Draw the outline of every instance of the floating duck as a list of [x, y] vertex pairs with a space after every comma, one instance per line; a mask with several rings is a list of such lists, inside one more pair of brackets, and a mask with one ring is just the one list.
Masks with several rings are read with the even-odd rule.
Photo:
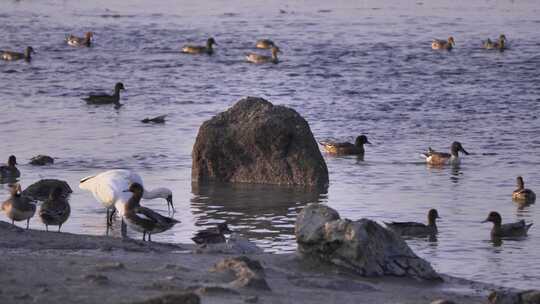
[[275, 46], [274, 42], [272, 40], [266, 39], [261, 39], [256, 42], [256, 48], [263, 49], [270, 49]]
[[51, 191], [48, 199], [44, 201], [39, 211], [39, 215], [42, 221], [46, 227], [46, 231], [48, 231], [48, 225], [54, 225], [58, 226], [58, 232], [60, 232], [61, 227], [64, 222], [69, 218], [70, 214], [70, 205], [67, 199], [64, 195], [64, 188], [58, 187]]
[[20, 171], [16, 168], [17, 162], [16, 158], [14, 155], [10, 155], [12, 156], [9, 156], [7, 164], [1, 165], [0, 166], [0, 179], [5, 178], [19, 178], [20, 176]]
[[513, 223], [502, 224], [502, 219], [499, 212], [491, 211], [488, 216], [482, 223], [488, 222], [492, 222], [494, 224], [491, 233], [492, 238], [513, 237], [517, 237], [526, 236], [528, 231], [533, 224], [526, 224], [524, 220], [521, 220], [517, 222]]
[[229, 228], [226, 222], [222, 223], [219, 223], [215, 228], [211, 228], [204, 230], [198, 232], [192, 239], [196, 244], [201, 245], [209, 244], [224, 243], [226, 242], [225, 233], [230, 233], [232, 232]]
[[26, 230], [29, 228], [29, 221], [34, 215], [36, 210], [36, 206], [30, 199], [26, 197], [21, 195], [21, 188], [20, 184], [11, 184], [10, 187], [10, 198], [3, 202], [1, 206], [1, 210], [5, 212], [6, 216], [12, 220], [12, 225], [16, 221], [20, 221], [27, 220]]
[[279, 61], [277, 55], [277, 53], [281, 53], [280, 49], [276, 46], [271, 47], [271, 56], [267, 56], [253, 53], [246, 55], [246, 59], [248, 62], [255, 63], [272, 63], [277, 64]]
[[51, 157], [46, 155], [38, 155], [31, 158], [30, 163], [32, 165], [38, 166], [42, 166], [52, 164], [54, 163], [54, 158]]
[[419, 236], [432, 235], [437, 234], [438, 230], [436, 224], [436, 219], [440, 218], [436, 209], [430, 209], [428, 213], [428, 225], [422, 223], [414, 222], [395, 222], [385, 223], [388, 228], [395, 232], [399, 235], [404, 236]]
[[35, 53], [34, 49], [32, 47], [28, 46], [23, 53], [16, 52], [10, 51], [0, 51], [0, 59], [7, 61], [12, 61], [24, 59], [26, 61], [31, 61], [32, 57], [31, 58], [31, 54]]
[[447, 164], [454, 165], [459, 165], [460, 161], [458, 154], [458, 152], [462, 152], [467, 155], [469, 154], [462, 146], [460, 142], [454, 141], [451, 146], [451, 153], [437, 152], [430, 148], [428, 148], [428, 152], [422, 154], [425, 158], [427, 163], [431, 165], [438, 166]]
[[359, 135], [356, 139], [354, 144], [347, 142], [333, 142], [323, 141], [319, 143], [327, 153], [339, 155], [363, 155], [365, 152], [364, 148], [364, 144], [371, 144], [365, 135]]
[[118, 108], [122, 106], [119, 101], [120, 101], [120, 90], [125, 90], [123, 83], [119, 82], [115, 84], [114, 93], [113, 95], [104, 94], [92, 95], [88, 96], [90, 97], [83, 98], [87, 103], [88, 104], [99, 105], [110, 104], [114, 104], [116, 108]]
[[67, 197], [73, 192], [71, 188], [67, 182], [62, 180], [54, 179], [42, 179], [32, 184], [22, 191], [22, 195], [36, 201], [44, 201], [48, 199], [51, 193], [54, 189], [59, 188], [62, 190], [62, 196]]
[[214, 51], [213, 48], [213, 44], [217, 45], [217, 44], [214, 39], [215, 38], [210, 37], [207, 41], [206, 46], [189, 45], [185, 45], [182, 49], [182, 53], [193, 54], [205, 54], [212, 55]]
[[[123, 191], [133, 183], [144, 185], [141, 177], [133, 171], [122, 169], [116, 169], [103, 172], [93, 176], [86, 177], [80, 180], [79, 188], [89, 191], [94, 195], [95, 199], [99, 201], [107, 210], [107, 224], [112, 226], [112, 218], [117, 209], [121, 217], [125, 209], [125, 204], [132, 195]], [[143, 199], [151, 199], [162, 198], [167, 201], [168, 207], [174, 211], [172, 192], [167, 188], [159, 188], [151, 190], [143, 191]], [[109, 213], [112, 208], [113, 212]]]
[[146, 118], [140, 121], [143, 123], [157, 123], [155, 124], [165, 123], [165, 119], [167, 115], [165, 114], [166, 115], [162, 115], [151, 118]]
[[495, 42], [488, 38], [487, 40], [483, 42], [483, 47], [486, 49], [490, 50], [492, 49], [501, 50], [501, 51], [505, 49], [506, 47], [506, 38], [504, 34], [501, 34], [497, 40], [496, 38]]
[[454, 46], [455, 48], [455, 42], [453, 37], [451, 36], [450, 36], [447, 41], [443, 40], [434, 39], [431, 44], [432, 49], [435, 50], [451, 50]]
[[517, 202], [529, 204], [531, 204], [535, 202], [536, 197], [535, 193], [531, 190], [524, 187], [524, 181], [522, 177], [518, 175], [517, 180], [517, 189], [513, 191], [512, 195], [512, 199]]
[[129, 186], [129, 190], [124, 190], [133, 194], [126, 204], [125, 211], [123, 216], [127, 224], [136, 231], [143, 233], [143, 241], [145, 241], [146, 234], [148, 234], [148, 241], [151, 241], [151, 235], [154, 234], [163, 232], [171, 228], [180, 221], [173, 218], [163, 216], [156, 212], [148, 208], [140, 206], [140, 201], [143, 196], [144, 190], [141, 184], [137, 183], [134, 183]]
[[79, 37], [69, 34], [71, 35], [66, 36], [66, 41], [68, 45], [76, 47], [82, 47], [82, 46], [86, 47], [90, 47], [92, 42], [92, 40], [94, 33], [92, 32], [86, 32], [84, 37]]

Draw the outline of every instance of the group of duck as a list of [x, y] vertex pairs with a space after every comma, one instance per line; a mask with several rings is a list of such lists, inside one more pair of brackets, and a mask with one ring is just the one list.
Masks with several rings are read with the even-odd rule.
[[[428, 220], [427, 224], [415, 222], [393, 222], [385, 223], [388, 228], [403, 236], [431, 236], [438, 233], [436, 222], [439, 217], [437, 209], [431, 209], [428, 213]], [[483, 222], [492, 222], [493, 226], [491, 232], [491, 236], [496, 239], [504, 237], [518, 237], [525, 236], [533, 223], [528, 224], [523, 220], [513, 223], [502, 224], [502, 216], [497, 212], [493, 210]], [[460, 160], [459, 153], [469, 154], [463, 147], [461, 143], [456, 141], [451, 144], [450, 153], [438, 152], [429, 147], [427, 152], [422, 154], [427, 164], [431, 166], [440, 166], [449, 165], [456, 166], [460, 164]], [[362, 159], [365, 153], [364, 144], [371, 144], [366, 135], [360, 135], [356, 139], [354, 144], [349, 142], [340, 142], [324, 141], [320, 142], [325, 152], [334, 155], [359, 155]], [[523, 177], [517, 176], [517, 187], [512, 194], [512, 199], [517, 202], [523, 204], [534, 204], [536, 196], [532, 190], [525, 188]]]
[[[498, 39], [493, 40], [489, 39], [482, 41], [482, 45], [484, 49], [491, 50], [496, 50], [503, 51], [507, 48], [506, 37], [504, 34], [501, 34]], [[452, 50], [455, 46], [455, 39], [451, 36], [446, 40], [434, 39], [431, 44], [432, 49], [437, 50]]]
[[[151, 190], [145, 190], [142, 178], [136, 173], [130, 170], [117, 169], [106, 171], [96, 175], [86, 177], [80, 180], [79, 187], [92, 193], [95, 198], [107, 209], [107, 232], [113, 224], [113, 216], [117, 211], [121, 219], [122, 236], [126, 236], [126, 226], [143, 234], [143, 240], [151, 241], [151, 235], [168, 230], [180, 222], [172, 217], [164, 216], [155, 211], [140, 204], [141, 199], [151, 199], [162, 198], [166, 200], [169, 211], [174, 213], [174, 208], [171, 190], [164, 187]], [[28, 229], [30, 220], [35, 215], [37, 202], [42, 201], [38, 214], [48, 232], [50, 226], [58, 226], [59, 233], [62, 226], [68, 219], [71, 213], [69, 198], [72, 191], [65, 181], [51, 179], [41, 180], [31, 185], [23, 191], [21, 185], [17, 181], [21, 175], [17, 167], [17, 161], [15, 156], [11, 155], [8, 159], [8, 163], [0, 166], [0, 180], [14, 181], [7, 184], [10, 191], [10, 197], [1, 204], [1, 209], [15, 226], [15, 221], [26, 221], [26, 229]], [[219, 223], [216, 227], [200, 231], [192, 238], [194, 242], [200, 245], [225, 242], [224, 234], [232, 232], [226, 223]]]

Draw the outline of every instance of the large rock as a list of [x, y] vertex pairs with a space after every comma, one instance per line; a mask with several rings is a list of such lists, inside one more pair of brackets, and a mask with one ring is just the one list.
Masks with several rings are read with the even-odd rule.
[[488, 297], [488, 302], [491, 304], [540, 304], [540, 290], [533, 290], [519, 291], [504, 289], [492, 291]]
[[365, 276], [380, 276], [384, 275], [401, 276], [407, 276], [430, 280], [435, 279], [440, 280], [440, 276], [436, 273], [429, 263], [416, 255], [399, 236], [373, 221], [366, 219], [355, 221], [339, 218], [339, 214], [328, 206], [317, 204], [310, 204], [299, 213], [295, 228], [296, 237], [298, 244], [298, 250], [301, 255], [318, 259], [351, 269]]
[[284, 106], [275, 106], [262, 98], [247, 97], [237, 102], [232, 108], [219, 114], [207, 121], [200, 127], [193, 150], [192, 180], [196, 182], [207, 181], [277, 184], [284, 185], [323, 186], [328, 185], [328, 170], [308, 124], [297, 112]]

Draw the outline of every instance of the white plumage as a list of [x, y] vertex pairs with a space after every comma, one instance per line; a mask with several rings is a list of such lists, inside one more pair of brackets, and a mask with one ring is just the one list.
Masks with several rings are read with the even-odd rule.
[[[122, 169], [109, 170], [93, 176], [86, 177], [80, 180], [79, 188], [90, 191], [93, 195], [107, 210], [107, 222], [110, 223], [109, 214], [110, 209], [116, 209], [121, 217], [123, 216], [126, 202], [129, 200], [132, 194], [126, 191], [132, 183], [138, 183], [144, 186], [142, 178], [136, 173], [130, 170]], [[168, 205], [174, 209], [171, 190], [164, 188], [158, 188], [153, 190], [145, 190], [143, 194], [143, 199], [149, 199], [162, 198], [167, 200]]]

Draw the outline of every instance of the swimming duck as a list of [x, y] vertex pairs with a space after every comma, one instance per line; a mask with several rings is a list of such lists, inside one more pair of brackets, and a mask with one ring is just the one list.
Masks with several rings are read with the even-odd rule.
[[534, 224], [526, 224], [524, 220], [521, 220], [517, 222], [513, 223], [502, 224], [502, 219], [499, 212], [491, 211], [488, 216], [482, 223], [488, 222], [492, 222], [494, 225], [491, 231], [491, 236], [495, 238], [508, 237], [516, 237], [525, 236], [530, 228]]
[[21, 188], [20, 184], [11, 184], [10, 187], [10, 198], [3, 202], [1, 206], [1, 210], [5, 212], [6, 216], [12, 220], [12, 224], [14, 225], [14, 221], [20, 221], [27, 220], [26, 230], [29, 228], [29, 221], [34, 215], [36, 210], [36, 206], [30, 199], [26, 197], [21, 195]]
[[87, 46], [85, 47], [90, 47], [92, 42], [92, 38], [94, 34], [93, 32], [86, 32], [84, 37], [79, 37], [69, 34], [71, 35], [66, 36], [66, 41], [68, 45], [76, 47]]
[[31, 54], [35, 53], [34, 49], [29, 46], [25, 49], [24, 53], [20, 53], [11, 51], [0, 51], [0, 59], [7, 61], [12, 61], [24, 59], [26, 61], [31, 61], [32, 57], [31, 58]]
[[456, 141], [452, 143], [451, 148], [451, 154], [440, 152], [435, 152], [432, 148], [428, 148], [428, 152], [424, 153], [423, 154], [428, 164], [438, 166], [446, 164], [457, 165], [461, 162], [458, 156], [458, 152], [462, 152], [467, 155], [470, 154], [462, 147], [461, 143]]
[[226, 242], [225, 233], [230, 233], [232, 232], [229, 228], [226, 222], [222, 223], [219, 223], [215, 228], [211, 228], [204, 230], [198, 232], [192, 239], [196, 244], [201, 245], [209, 244], [222, 243]]
[[512, 195], [512, 199], [515, 201], [528, 204], [531, 204], [535, 202], [536, 197], [535, 193], [531, 190], [524, 187], [524, 181], [522, 177], [518, 175], [517, 180], [517, 189], [513, 191]]
[[115, 84], [114, 94], [112, 95], [105, 94], [93, 95], [88, 96], [90, 97], [83, 98], [87, 103], [88, 104], [100, 105], [107, 104], [114, 104], [116, 108], [118, 108], [122, 106], [119, 101], [120, 101], [120, 90], [125, 90], [123, 83], [119, 82]]
[[143, 123], [165, 123], [165, 119], [167, 115], [165, 114], [166, 115], [162, 115], [151, 118], [146, 118], [140, 121]]
[[364, 144], [371, 144], [365, 135], [359, 135], [356, 139], [354, 144], [347, 142], [320, 142], [326, 152], [331, 154], [344, 155], [363, 155], [365, 151], [364, 148]]
[[450, 36], [447, 41], [443, 40], [434, 39], [431, 44], [432, 49], [435, 50], [451, 50], [454, 46], [455, 48], [455, 42], [453, 37], [451, 36]]
[[265, 49], [270, 49], [275, 46], [274, 42], [272, 40], [266, 39], [261, 39], [256, 42], [256, 48]]
[[488, 38], [487, 40], [483, 42], [483, 47], [486, 49], [491, 49], [504, 50], [506, 47], [506, 38], [504, 34], [501, 34], [497, 40], [493, 41], [492, 40]]
[[201, 54], [205, 53], [209, 55], [213, 55], [213, 44], [217, 45], [217, 44], [214, 39], [215, 38], [210, 37], [207, 41], [206, 46], [189, 45], [185, 45], [182, 49], [183, 54], [184, 53], [193, 54]]
[[148, 241], [151, 241], [151, 235], [157, 233], [163, 232], [173, 227], [179, 221], [173, 218], [163, 216], [148, 208], [140, 206], [140, 201], [143, 195], [144, 190], [142, 185], [138, 183], [133, 183], [129, 187], [129, 189], [124, 192], [132, 192], [133, 194], [126, 204], [125, 211], [123, 216], [127, 224], [136, 231], [143, 233], [143, 242], [145, 239], [146, 234], [148, 234]]
[[277, 53], [281, 53], [280, 49], [276, 46], [271, 47], [271, 56], [267, 56], [253, 53], [246, 55], [246, 59], [248, 62], [255, 63], [272, 63], [277, 64], [279, 61], [277, 55]]
[[0, 166], [0, 179], [5, 178], [16, 178], [20, 177], [20, 172], [16, 167], [17, 163], [16, 158], [14, 155], [10, 155], [12, 156], [9, 156], [7, 164], [1, 165]]
[[388, 228], [393, 231], [402, 236], [419, 236], [432, 235], [437, 234], [438, 230], [436, 224], [436, 219], [440, 218], [436, 209], [430, 209], [428, 213], [428, 225], [422, 223], [414, 222], [395, 222], [385, 223]]
[[41, 206], [39, 211], [39, 215], [42, 221], [46, 227], [46, 231], [48, 231], [48, 225], [58, 225], [58, 232], [60, 232], [61, 227], [63, 223], [67, 220], [70, 215], [70, 205], [67, 199], [64, 195], [64, 191], [61, 187], [57, 187], [51, 191], [49, 197]]

